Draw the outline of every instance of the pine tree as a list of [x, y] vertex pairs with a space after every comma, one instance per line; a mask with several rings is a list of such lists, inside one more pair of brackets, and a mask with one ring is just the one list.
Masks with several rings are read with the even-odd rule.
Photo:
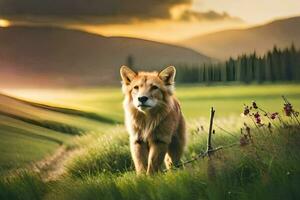
[[[227, 61], [214, 64], [214, 63], [190, 66], [183, 64], [176, 69], [178, 70], [177, 77], [177, 82], [190, 83], [199, 83], [206, 82], [206, 83], [222, 81], [226, 82], [231, 81], [238, 81], [248, 83], [255, 81], [259, 83], [266, 81], [283, 81], [300, 80], [300, 50], [295, 48], [294, 43], [288, 48], [278, 49], [275, 45], [272, 51], [268, 51], [264, 56], [258, 56], [255, 52], [248, 55], [244, 54], [234, 59], [231, 56]], [[128, 55], [127, 61], [127, 65], [133, 65], [133, 57]]]

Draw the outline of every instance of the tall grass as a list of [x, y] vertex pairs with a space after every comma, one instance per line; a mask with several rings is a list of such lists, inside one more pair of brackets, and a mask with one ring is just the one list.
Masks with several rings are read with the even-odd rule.
[[[128, 136], [123, 126], [100, 125], [99, 128], [93, 127], [94, 132], [87, 133], [80, 136], [74, 136], [74, 140], [67, 142], [67, 148], [76, 148], [78, 153], [66, 164], [66, 174], [54, 182], [45, 183], [35, 174], [30, 173], [13, 175], [11, 179], [1, 178], [0, 183], [0, 199], [120, 199], [173, 199], [300, 199], [300, 192], [298, 188], [300, 184], [300, 140], [299, 127], [291, 126], [284, 128], [275, 129], [271, 132], [266, 128], [255, 129], [251, 127], [251, 133], [253, 137], [253, 142], [243, 146], [236, 146], [216, 152], [209, 158], [201, 159], [176, 170], [151, 176], [135, 176], [129, 149]], [[213, 103], [216, 107], [217, 113], [215, 124], [215, 133], [213, 137], [213, 147], [240, 142], [240, 127], [244, 125], [241, 120], [235, 116], [241, 112], [242, 103], [248, 102], [257, 97], [263, 100], [262, 105], [268, 105], [267, 109], [271, 110], [278, 107], [278, 102], [282, 102], [279, 95], [285, 92], [286, 88], [266, 86], [260, 87], [252, 86], [250, 87], [220, 87], [200, 88], [182, 87], [177, 90], [183, 106], [183, 110], [188, 119], [188, 144], [182, 160], [190, 159], [206, 149], [207, 126], [208, 122], [199, 116], [206, 116], [206, 112]], [[113, 101], [108, 95], [103, 101], [99, 101], [100, 94], [95, 95], [95, 91], [91, 91], [92, 99], [79, 100], [71, 96], [76, 105], [90, 104], [93, 108], [99, 106], [99, 112], [101, 116], [106, 112], [116, 116], [121, 116], [121, 96], [119, 89], [113, 91]], [[292, 85], [288, 92], [296, 103], [295, 107], [299, 107], [299, 85]], [[108, 94], [112, 91], [108, 90], [104, 94]], [[225, 114], [225, 118], [219, 118]]]
[[42, 199], [47, 189], [46, 185], [38, 175], [34, 173], [26, 171], [24, 171], [4, 178], [0, 178], [0, 199], [3, 200], [37, 200]]
[[[123, 128], [119, 128], [112, 132], [103, 134], [95, 141], [96, 135], [85, 140], [84, 144], [88, 144], [87, 140], [94, 141], [82, 148], [83, 152], [73, 159], [69, 164], [67, 176], [51, 188], [50, 193], [47, 194], [46, 199], [145, 199], [242, 199], [300, 199], [300, 193], [298, 189], [300, 182], [300, 157], [299, 153], [300, 147], [300, 140], [299, 127], [282, 128], [272, 132], [257, 130], [252, 130], [253, 143], [246, 146], [237, 146], [217, 152], [209, 159], [205, 158], [177, 170], [152, 176], [136, 176], [128, 162], [130, 162], [130, 155], [126, 136]], [[193, 133], [186, 152], [185, 159], [189, 158], [200, 151], [205, 147], [206, 135], [199, 133]], [[214, 144], [226, 144], [237, 140], [237, 138], [228, 136], [217, 132], [214, 136]]]
[[118, 127], [111, 129], [103, 134], [91, 133], [80, 138], [76, 141], [75, 139], [74, 143], [77, 143], [77, 148], [81, 148], [80, 152], [67, 167], [68, 172], [73, 176], [79, 177], [83, 177], [87, 175], [93, 175], [101, 173], [120, 173], [132, 169], [132, 163], [130, 154], [129, 150], [128, 139], [128, 135], [124, 128]]

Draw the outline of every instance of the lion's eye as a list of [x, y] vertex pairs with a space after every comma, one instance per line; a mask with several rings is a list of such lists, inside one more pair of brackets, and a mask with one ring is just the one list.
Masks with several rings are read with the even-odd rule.
[[134, 89], [136, 89], [136, 90], [140, 88], [136, 85], [135, 87], [134, 85]]
[[159, 89], [158, 88], [158, 87], [154, 85], [150, 88], [153, 90]]

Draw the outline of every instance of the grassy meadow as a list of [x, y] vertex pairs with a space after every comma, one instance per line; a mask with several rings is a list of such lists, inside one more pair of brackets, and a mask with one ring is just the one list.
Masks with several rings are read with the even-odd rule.
[[[300, 95], [300, 86], [297, 84], [278, 84], [276, 85], [253, 85], [231, 86], [215, 86], [197, 85], [177, 86], [176, 91], [176, 95], [181, 102], [184, 115], [189, 119], [193, 119], [201, 117], [209, 117], [209, 111], [211, 106], [214, 106], [217, 111], [217, 115], [224, 117], [233, 116], [239, 116], [242, 111], [244, 103], [248, 103], [254, 100], [260, 102], [264, 108], [271, 110], [280, 108], [278, 106], [282, 104], [281, 94], [287, 96], [290, 101], [294, 103], [295, 107], [300, 107], [300, 103], [299, 99]], [[123, 116], [122, 101], [123, 97], [121, 92], [121, 88], [117, 87], [102, 87], [104, 88], [75, 89], [67, 90], [63, 89], [53, 90], [43, 90], [39, 91], [35, 90], [4, 90], [6, 92], [28, 100], [37, 101], [45, 104], [62, 107], [72, 108], [89, 112], [93, 112], [106, 117], [119, 121], [123, 121]]]
[[[186, 117], [188, 126], [188, 144], [183, 159], [187, 161], [205, 150], [209, 122], [210, 107], [214, 106], [216, 110], [213, 144], [214, 147], [236, 143], [240, 143], [241, 134], [240, 127], [245, 129], [244, 122], [250, 127], [252, 140], [249, 144], [243, 146], [237, 145], [217, 152], [209, 158], [200, 159], [180, 169], [156, 175], [152, 177], [135, 175], [131, 160], [128, 144], [128, 136], [123, 125], [122, 94], [120, 88], [88, 88], [49, 90], [2, 90], [6, 94], [20, 99], [0, 96], [0, 174], [6, 175], [0, 179], [0, 199], [283, 199], [300, 199], [298, 188], [300, 184], [300, 156], [299, 152], [300, 140], [299, 127], [293, 119], [283, 116], [283, 101], [280, 95], [285, 95], [297, 111], [300, 107], [300, 84], [280, 84], [273, 85], [218, 86], [190, 85], [177, 87], [176, 94], [182, 105], [183, 112]], [[40, 174], [30, 169], [31, 164], [42, 160], [56, 151], [59, 147], [63, 147], [66, 152], [75, 152], [65, 159], [62, 176], [48, 181]], [[271, 129], [264, 126], [257, 129], [249, 117], [242, 117], [244, 104], [250, 105], [253, 100], [257, 102], [258, 106], [271, 113], [278, 112], [286, 123], [284, 124], [278, 119], [273, 120]], [[263, 122], [267, 124], [271, 120], [263, 116]]]

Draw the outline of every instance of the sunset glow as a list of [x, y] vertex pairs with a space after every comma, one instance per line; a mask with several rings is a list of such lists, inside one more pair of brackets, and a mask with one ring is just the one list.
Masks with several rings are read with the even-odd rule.
[[255, 24], [259, 24], [281, 18], [285, 18], [293, 16], [296, 16], [300, 14], [300, 0], [284, 0], [286, 1], [278, 0], [251, 0], [253, 1], [245, 0], [238, 0], [240, 1], [234, 0], [193, 0], [193, 4], [192, 6], [193, 10], [202, 11], [213, 10], [217, 12], [226, 12], [233, 16], [239, 17], [248, 23]]
[[0, 27], [4, 27], [2, 28], [7, 27], [9, 27], [11, 25], [10, 21], [9, 21], [5, 19], [0, 19]]
[[41, 26], [47, 25], [73, 29], [84, 31], [91, 33], [107, 36], [133, 37], [164, 42], [176, 43], [189, 38], [201, 35], [229, 29], [244, 28], [268, 23], [276, 19], [291, 17], [300, 14], [300, 0], [287, 0], [285, 4], [280, 0], [274, 0], [270, 4], [271, 0], [253, 1], [250, 2], [245, 0], [238, 1], [234, 0], [194, 0], [189, 3], [183, 1], [168, 8], [165, 12], [169, 12], [170, 16], [165, 18], [161, 17], [150, 17], [140, 18], [126, 13], [121, 18], [113, 14], [102, 16], [94, 16], [94, 15], [83, 17], [82, 22], [79, 16], [77, 20], [66, 16], [65, 18], [61, 16], [42, 15], [37, 18], [32, 15], [25, 18], [15, 18], [12, 22], [4, 19], [0, 19], [0, 27], [8, 27], [13, 22], [14, 25]]
[[173, 7], [173, 8], [170, 9], [170, 12], [172, 19], [176, 19], [175, 20], [179, 18], [183, 12], [191, 7], [190, 5], [182, 4], [183, 5], [178, 5]]
[[107, 36], [117, 36], [134, 37], [165, 42], [177, 42], [199, 34], [204, 34], [225, 29], [232, 28], [237, 28], [246, 27], [247, 25], [240, 22], [225, 21], [217, 21], [213, 23], [207, 21], [199, 22], [190, 22], [170, 20], [156, 20], [158, 21], [144, 22], [138, 22], [134, 24], [119, 24], [97, 25], [89, 25], [81, 24], [68, 26], [69, 28], [76, 29], [96, 34]]

